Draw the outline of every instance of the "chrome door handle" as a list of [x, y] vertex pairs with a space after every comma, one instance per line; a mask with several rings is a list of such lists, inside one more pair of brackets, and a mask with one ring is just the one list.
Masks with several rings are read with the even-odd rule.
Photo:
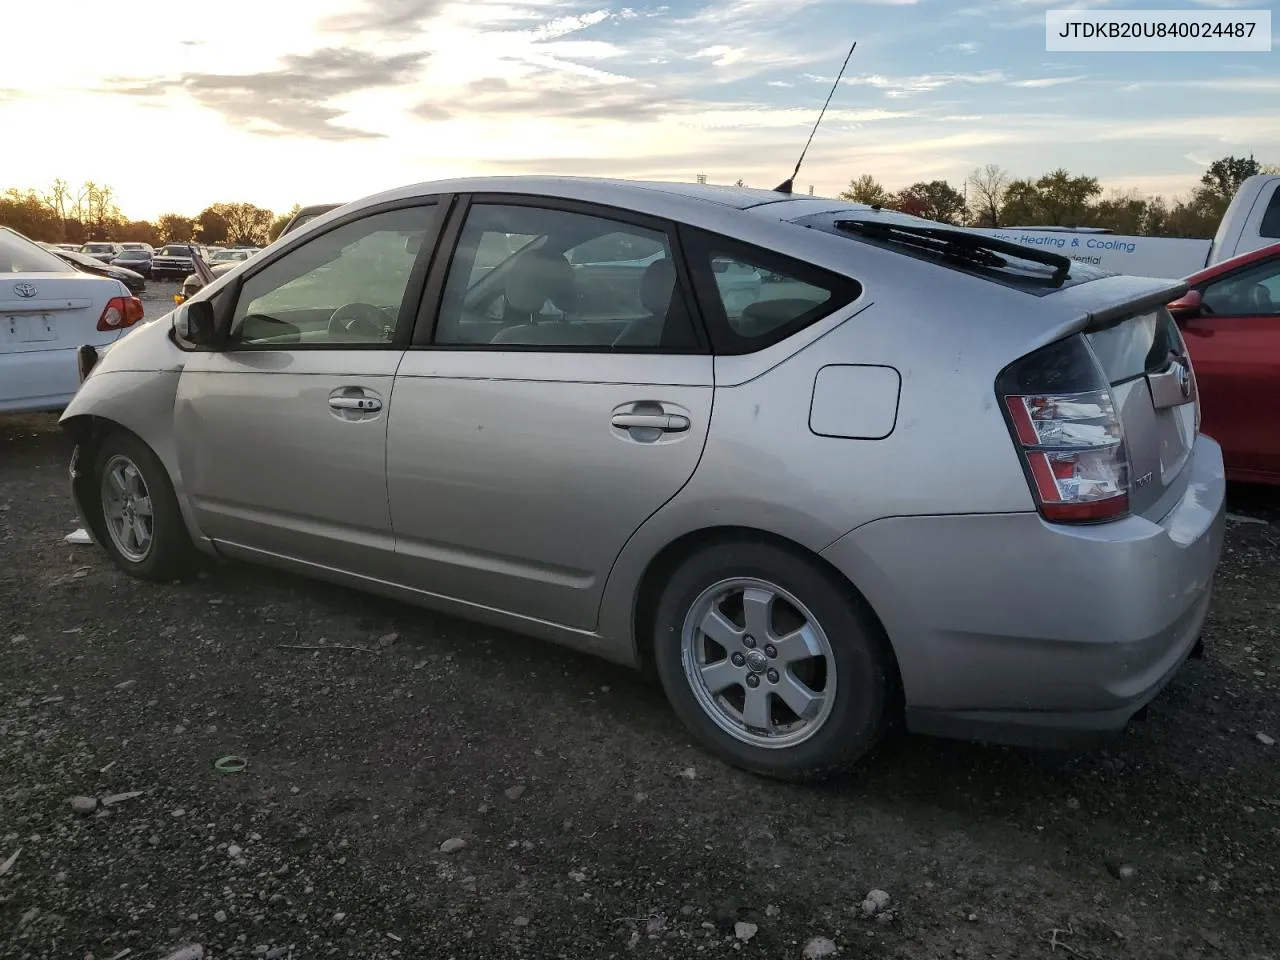
[[612, 425], [620, 429], [657, 429], [666, 432], [682, 432], [688, 430], [690, 426], [689, 418], [681, 415], [657, 414], [615, 414], [612, 419]]
[[378, 398], [363, 396], [333, 396], [328, 399], [329, 407], [336, 410], [372, 411], [382, 410], [382, 403]]

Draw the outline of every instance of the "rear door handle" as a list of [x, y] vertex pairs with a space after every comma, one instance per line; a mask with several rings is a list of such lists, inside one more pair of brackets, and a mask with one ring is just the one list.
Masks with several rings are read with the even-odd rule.
[[690, 419], [681, 415], [659, 414], [622, 413], [612, 416], [612, 426], [621, 429], [657, 429], [666, 432], [682, 432], [688, 430], [690, 426]]
[[340, 395], [329, 397], [328, 402], [329, 407], [335, 410], [371, 411], [381, 410], [382, 402], [377, 397]]

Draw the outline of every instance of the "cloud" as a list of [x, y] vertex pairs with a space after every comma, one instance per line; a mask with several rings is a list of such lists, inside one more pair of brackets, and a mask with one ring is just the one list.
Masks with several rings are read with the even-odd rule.
[[418, 33], [422, 22], [438, 13], [448, 0], [366, 0], [359, 9], [333, 15], [322, 19], [318, 25], [321, 30], [342, 33], [359, 33], [368, 32], [401, 36], [413, 36]]
[[549, 118], [580, 120], [632, 122], [647, 119], [656, 119], [673, 106], [653, 86], [578, 78], [543, 69], [516, 81], [493, 77], [477, 80], [450, 92], [448, 96], [418, 104], [412, 111], [419, 118], [430, 121], [501, 117], [535, 120]]
[[282, 56], [279, 69], [247, 74], [189, 73], [170, 79], [132, 80], [116, 78], [107, 81], [108, 92], [144, 98], [162, 97], [174, 93], [185, 93], [204, 106], [216, 111], [235, 126], [246, 126], [254, 133], [332, 140], [383, 136], [334, 122], [347, 112], [333, 105], [333, 101], [345, 95], [399, 85], [413, 79], [427, 56], [418, 52], [383, 56], [355, 49], [327, 48], [304, 54]]
[[975, 42], [969, 41], [947, 45], [941, 48], [943, 52], [952, 51], [967, 55], [971, 55], [977, 52], [979, 48], [979, 44]]
[[1068, 84], [1086, 79], [1086, 75], [1040, 78], [1012, 81], [1008, 84], [1013, 87], [1038, 89]]
[[744, 48], [737, 48], [726, 45], [719, 45], [705, 48], [692, 54], [692, 59], [707, 59], [712, 61], [713, 65], [719, 67], [728, 66], [742, 59], [747, 52]]
[[[841, 82], [851, 85], [864, 85], [885, 91], [886, 96], [900, 98], [930, 92], [953, 85], [981, 85], [1005, 83], [1009, 79], [1001, 70], [988, 70], [974, 73], [932, 73], [901, 77], [891, 77], [875, 74], [847, 77]], [[811, 76], [810, 79], [830, 83], [829, 79]]]

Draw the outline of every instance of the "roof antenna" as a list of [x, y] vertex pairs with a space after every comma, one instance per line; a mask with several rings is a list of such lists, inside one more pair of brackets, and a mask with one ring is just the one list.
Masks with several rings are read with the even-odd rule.
[[852, 45], [839, 72], [831, 90], [798, 160], [792, 176], [774, 188], [774, 191], [788, 195], [792, 193], [795, 178], [798, 174], [808, 149], [828, 107], [856, 47], [856, 40]]

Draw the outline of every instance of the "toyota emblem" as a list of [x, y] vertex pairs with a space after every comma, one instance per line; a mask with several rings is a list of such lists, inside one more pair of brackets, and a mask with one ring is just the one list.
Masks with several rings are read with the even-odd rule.
[[1177, 379], [1182, 395], [1186, 399], [1190, 399], [1192, 394], [1192, 378], [1189, 365], [1184, 358], [1178, 357], [1176, 361], [1177, 367]]
[[13, 290], [16, 295], [21, 298], [28, 299], [35, 297], [38, 292], [37, 288], [32, 284], [25, 281], [14, 284]]

